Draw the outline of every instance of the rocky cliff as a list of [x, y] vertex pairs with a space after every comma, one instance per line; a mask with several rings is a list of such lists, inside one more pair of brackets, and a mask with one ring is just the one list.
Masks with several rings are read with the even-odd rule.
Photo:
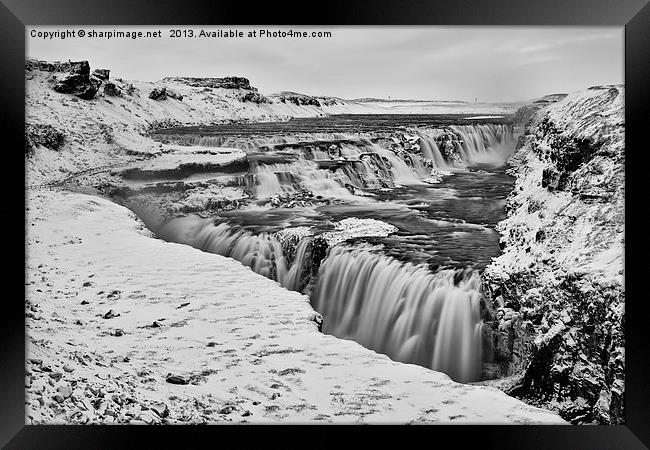
[[485, 321], [492, 326], [486, 328], [493, 346], [489, 348], [498, 376], [511, 376], [504, 390], [531, 403], [551, 408], [573, 423], [624, 423], [624, 297], [623, 274], [624, 192], [624, 90], [622, 86], [597, 86], [585, 91], [551, 99], [518, 112], [524, 134], [510, 162], [517, 180], [506, 205], [508, 216], [498, 227], [503, 252], [484, 272], [484, 290], [487, 294]]

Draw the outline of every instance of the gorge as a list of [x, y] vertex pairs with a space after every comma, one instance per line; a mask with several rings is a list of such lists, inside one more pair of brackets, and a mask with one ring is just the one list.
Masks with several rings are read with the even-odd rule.
[[[211, 253], [232, 259], [215, 273], [194, 265], [193, 276], [203, 276], [220, 301], [205, 299], [210, 308], [228, 303], [238, 287], [220, 282], [229, 272], [242, 273], [238, 263], [270, 280], [254, 293], [256, 303], [265, 298], [309, 298], [309, 325], [327, 337], [356, 342], [371, 351], [363, 355], [377, 365], [385, 354], [405, 374], [420, 365], [419, 377], [437, 377], [441, 371], [474, 395], [494, 395], [492, 385], [533, 405], [555, 410], [572, 423], [617, 422], [621, 406], [617, 356], [621, 343], [617, 329], [594, 345], [576, 339], [578, 315], [561, 302], [550, 308], [548, 298], [564, 298], [567, 291], [561, 281], [546, 284], [550, 254], [540, 246], [553, 246], [553, 221], [542, 235], [525, 215], [546, 213], [546, 221], [558, 216], [557, 200], [579, 203], [589, 214], [607, 204], [609, 218], [615, 209], [593, 186], [607, 182], [615, 191], [620, 186], [609, 177], [623, 161], [606, 153], [620, 144], [615, 133], [598, 142], [597, 156], [584, 156], [584, 144], [573, 143], [575, 122], [562, 122], [572, 108], [608, 109], [616, 118], [619, 88], [605, 87], [567, 97], [552, 97], [519, 109], [419, 114], [386, 114], [372, 105], [283, 93], [277, 97], [262, 97], [247, 82], [225, 87], [225, 81], [171, 78], [164, 83], [173, 96], [158, 100], [147, 96], [148, 84], [129, 84], [116, 80], [119, 97], [101, 93], [93, 100], [70, 102], [68, 93], [51, 94], [47, 82], [33, 67], [28, 119], [62, 130], [56, 119], [60, 109], [78, 108], [87, 122], [70, 124], [62, 151], [38, 145], [27, 163], [36, 189], [50, 188], [49, 167], [64, 167], [63, 198], [69, 195], [98, 195], [130, 209], [168, 250], [193, 247], [207, 255], [191, 257], [209, 267]], [[571, 335], [576, 343], [567, 364], [584, 356], [583, 370], [545, 385], [559, 363], [550, 359], [546, 344], [568, 345]], [[603, 301], [594, 306], [608, 323], [621, 323], [615, 311], [622, 299], [613, 274]], [[235, 368], [201, 357], [203, 367], [186, 376], [201, 385], [214, 374], [205, 367]], [[128, 334], [173, 332], [173, 328], [156, 319], [157, 326], [123, 324]], [[557, 162], [550, 148], [576, 149], [576, 160], [549, 172], [548, 166]], [[578, 277], [569, 289], [585, 289], [590, 268], [577, 275], [554, 267], [555, 278]], [[274, 312], [256, 310], [254, 327], [278, 327]], [[215, 117], [222, 112], [214, 98], [251, 119]], [[282, 351], [287, 360], [305, 350], [297, 340]], [[595, 355], [601, 345], [608, 345], [608, 361], [602, 364]], [[608, 251], [601, 236], [584, 248]], [[299, 363], [297, 367], [271, 369], [271, 373], [300, 374]], [[269, 345], [259, 355], [272, 354], [276, 333], [270, 332]], [[241, 319], [233, 319], [232, 333], [238, 336]], [[75, 216], [95, 206], [74, 206]], [[259, 306], [238, 304], [243, 318], [247, 309]], [[247, 364], [265, 366], [258, 355]], [[124, 315], [140, 306], [122, 305]], [[210, 349], [222, 344], [206, 336]], [[582, 168], [598, 163], [600, 173]], [[177, 327], [200, 317], [184, 317]], [[225, 345], [234, 340], [220, 330]], [[272, 407], [260, 416], [276, 417]], [[328, 356], [322, 366], [338, 363]], [[238, 353], [248, 356], [248, 342]], [[237, 399], [244, 386], [231, 392]], [[463, 411], [478, 422], [481, 416]], [[168, 271], [176, 269], [171, 255]], [[597, 224], [606, 219], [593, 213]], [[562, 117], [552, 114], [565, 108]], [[619, 257], [610, 251], [610, 262]]]

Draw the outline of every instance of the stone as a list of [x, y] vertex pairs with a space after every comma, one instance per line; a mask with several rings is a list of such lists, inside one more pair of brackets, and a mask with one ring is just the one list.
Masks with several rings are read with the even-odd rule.
[[65, 385], [63, 386], [59, 386], [57, 389], [58, 394], [62, 396], [65, 399], [69, 398], [72, 394], [72, 390], [69, 386]]
[[109, 319], [120, 316], [120, 314], [119, 313], [115, 313], [115, 311], [111, 310], [110, 310], [102, 316], [105, 319]]
[[93, 76], [89, 76], [90, 69], [87, 61], [83, 61], [77, 66], [72, 66], [69, 74], [56, 82], [52, 89], [60, 93], [71, 94], [85, 100], [93, 99], [103, 81]]
[[150, 409], [156, 413], [159, 417], [164, 418], [169, 416], [169, 411], [168, 406], [164, 403], [155, 403], [150, 405], [149, 406], [149, 410]]
[[186, 378], [179, 376], [174, 375], [170, 375], [166, 378], [166, 382], [171, 383], [169, 384], [185, 385], [189, 383], [189, 382]]
[[50, 378], [56, 381], [60, 380], [63, 376], [64, 375], [60, 372], [53, 372], [49, 374], [49, 376]]
[[114, 333], [113, 331], [113, 336], [119, 337], [124, 335], [125, 334], [123, 330], [121, 329], [115, 329]]
[[109, 79], [110, 70], [108, 69], [95, 69], [92, 74], [95, 77], [103, 81], [105, 81]]
[[68, 373], [70, 373], [74, 371], [74, 368], [71, 367], [67, 365], [64, 365], [63, 368], [64, 371]]
[[103, 88], [104, 95], [116, 97], [120, 97], [122, 96], [122, 92], [121, 91], [115, 84], [110, 82], [105, 82]]
[[154, 88], [150, 93], [148, 97], [149, 98], [153, 100], [159, 101], [164, 100], [167, 98], [167, 94], [166, 89], [165, 87], [161, 88]]

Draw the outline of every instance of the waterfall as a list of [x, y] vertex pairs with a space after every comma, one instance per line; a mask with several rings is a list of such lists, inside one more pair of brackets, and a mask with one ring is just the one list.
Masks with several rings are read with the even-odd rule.
[[323, 315], [323, 331], [341, 338], [350, 339], [401, 362], [418, 364], [447, 374], [456, 381], [473, 381], [479, 379], [481, 366], [480, 278], [476, 272], [445, 270], [432, 274], [426, 268], [401, 263], [391, 258], [363, 251], [334, 247], [321, 267], [311, 300], [315, 309]]
[[281, 242], [274, 236], [268, 233], [254, 234], [247, 231], [233, 229], [230, 225], [223, 223], [216, 225], [209, 219], [203, 219], [196, 216], [174, 218], [156, 232], [159, 237], [167, 241], [185, 244], [204, 251], [230, 257], [249, 267], [255, 272], [266, 277], [277, 281], [284, 287], [291, 290], [298, 290], [304, 268], [308, 258], [308, 246], [311, 241], [310, 237], [303, 237], [298, 244], [292, 264], [288, 264], [283, 253]]
[[506, 161], [514, 149], [516, 142], [512, 126], [508, 125], [484, 124], [480, 125], [455, 125], [451, 127], [459, 136], [462, 142], [457, 145], [462, 158], [465, 163], [502, 163]]
[[331, 198], [351, 199], [355, 196], [343, 186], [347, 184], [353, 184], [352, 180], [342, 174], [333, 174], [330, 170], [319, 169], [315, 162], [302, 159], [292, 163], [285, 163], [265, 165], [258, 165], [253, 169], [257, 182], [254, 190], [257, 197], [262, 198], [267, 198], [276, 194], [285, 193], [294, 193], [303, 190], [308, 190], [316, 196]]
[[393, 152], [367, 140], [347, 141], [334, 144], [321, 141], [293, 143], [283, 149], [284, 155], [290, 153], [295, 155], [296, 160], [292, 162], [267, 164], [257, 161], [250, 161], [255, 182], [251, 189], [258, 198], [266, 198], [279, 194], [294, 193], [309, 190], [314, 196], [339, 199], [360, 199], [352, 194], [353, 188], [363, 189], [370, 188], [393, 187], [397, 184], [418, 184], [430, 174], [419, 156], [404, 152], [398, 156]]
[[449, 166], [445, 160], [435, 140], [429, 137], [425, 136], [421, 136], [419, 142], [424, 157], [428, 159], [433, 161], [435, 165], [438, 169], [444, 170], [449, 168]]

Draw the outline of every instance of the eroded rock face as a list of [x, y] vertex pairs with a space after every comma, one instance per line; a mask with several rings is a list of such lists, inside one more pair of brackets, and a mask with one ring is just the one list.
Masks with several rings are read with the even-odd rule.
[[186, 84], [190, 86], [199, 87], [231, 89], [242, 89], [254, 91], [258, 90], [251, 86], [248, 79], [241, 77], [204, 78], [190, 77], [166, 77], [161, 81], [168, 82], [173, 82]]
[[87, 61], [60, 63], [48, 63], [39, 61], [27, 60], [26, 67], [29, 71], [33, 69], [54, 72], [65, 72], [66, 74], [61, 77], [55, 77], [52, 89], [60, 93], [71, 94], [85, 100], [89, 100], [94, 98], [102, 83], [100, 79], [90, 75], [90, 67]]
[[607, 86], [572, 94], [561, 100], [538, 109], [524, 125], [528, 132], [510, 161], [515, 167], [511, 173], [517, 177], [515, 188], [506, 203], [508, 217], [498, 225], [503, 253], [483, 273], [485, 297], [484, 322], [488, 323], [492, 362], [498, 369], [499, 376], [520, 375], [520, 381], [507, 392], [536, 405], [557, 410], [563, 418], [574, 423], [618, 424], [624, 421], [624, 290], [623, 285], [624, 155], [623, 87]]
[[122, 92], [120, 88], [117, 87], [114, 83], [110, 82], [105, 82], [103, 86], [103, 91], [105, 95], [112, 96], [122, 96]]
[[257, 92], [253, 91], [251, 91], [246, 93], [239, 97], [240, 102], [249, 102], [259, 104], [265, 103], [269, 103], [269, 100], [265, 97]]
[[176, 99], [182, 102], [183, 96], [172, 91], [167, 89], [165, 86], [161, 88], [154, 88], [149, 95], [149, 98], [154, 100], [159, 101], [167, 99], [167, 97]]
[[105, 81], [109, 79], [110, 70], [108, 69], [95, 69], [92, 74], [95, 77], [103, 81]]
[[33, 154], [34, 150], [37, 146], [42, 146], [53, 150], [57, 150], [65, 143], [65, 135], [50, 125], [40, 124], [25, 124], [25, 155], [29, 157]]

